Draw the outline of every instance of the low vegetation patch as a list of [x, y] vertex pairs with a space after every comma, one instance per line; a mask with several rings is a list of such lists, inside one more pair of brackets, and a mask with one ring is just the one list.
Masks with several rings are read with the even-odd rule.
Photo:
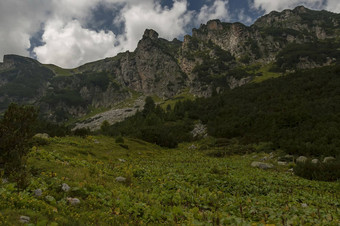
[[311, 161], [307, 161], [303, 163], [298, 163], [294, 168], [294, 173], [297, 175], [310, 180], [329, 181], [335, 181], [340, 180], [340, 160], [335, 160], [337, 161], [333, 161], [324, 163], [325, 162], [312, 163]]
[[[257, 160], [255, 154], [232, 155], [221, 158], [210, 157], [206, 155], [210, 150], [201, 150], [190, 148], [193, 144], [182, 144], [176, 149], [165, 149], [155, 145], [134, 139], [124, 138], [124, 144], [129, 146], [129, 150], [125, 149], [111, 137], [97, 136], [98, 137], [87, 136], [83, 138], [79, 137], [49, 138], [49, 145], [32, 147], [26, 166], [31, 174], [27, 188], [18, 192], [16, 188], [17, 184], [12, 181], [7, 182], [3, 176], [0, 185], [0, 225], [18, 225], [20, 220], [28, 219], [28, 224], [45, 225], [105, 225], [142, 224], [224, 225], [274, 224], [279, 225], [339, 225], [339, 182], [320, 182], [303, 179], [289, 172], [287, 166], [278, 166], [274, 169], [264, 170], [251, 167], [251, 162]], [[268, 154], [259, 153], [257, 159]]]

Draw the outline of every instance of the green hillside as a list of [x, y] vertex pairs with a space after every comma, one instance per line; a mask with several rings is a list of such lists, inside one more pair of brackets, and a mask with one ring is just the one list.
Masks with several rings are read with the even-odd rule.
[[[33, 147], [27, 165], [32, 174], [29, 185], [24, 191], [17, 191], [13, 182], [0, 185], [0, 225], [18, 225], [20, 216], [29, 216], [31, 225], [96, 225], [147, 224], [222, 225], [260, 225], [264, 224], [321, 225], [339, 225], [339, 183], [309, 181], [298, 177], [287, 171], [292, 166], [277, 166], [276, 160], [278, 153], [273, 154], [274, 158], [267, 161], [274, 163], [275, 168], [267, 171], [250, 167], [251, 162], [270, 155], [263, 153], [236, 155], [223, 158], [209, 157], [210, 149], [202, 151], [192, 148], [190, 143], [180, 145], [177, 149], [165, 149], [136, 139], [125, 139], [124, 145], [116, 143], [114, 138], [101, 137], [71, 138], [48, 138], [49, 145]], [[70, 204], [67, 198], [76, 198], [81, 201], [76, 205]], [[70, 186], [70, 190], [66, 192], [62, 190], [63, 182]], [[41, 196], [35, 196], [34, 192], [37, 188], [42, 190]], [[125, 177], [125, 182], [117, 182], [116, 177]], [[202, 143], [194, 143], [199, 147]]]
[[203, 98], [192, 101], [186, 101], [178, 102], [173, 108], [169, 108], [165, 111], [157, 107], [140, 112], [124, 121], [113, 125], [108, 134], [130, 136], [136, 137], [168, 147], [175, 147], [179, 142], [191, 140], [190, 133], [196, 123], [200, 121], [207, 126], [208, 134], [217, 138], [236, 139], [245, 144], [250, 144], [262, 142], [269, 142], [272, 150], [280, 149], [291, 154], [315, 156], [339, 156], [340, 144], [339, 136], [340, 120], [340, 66], [332, 66], [322, 68], [296, 72], [296, 73], [258, 83], [249, 84], [209, 98]]

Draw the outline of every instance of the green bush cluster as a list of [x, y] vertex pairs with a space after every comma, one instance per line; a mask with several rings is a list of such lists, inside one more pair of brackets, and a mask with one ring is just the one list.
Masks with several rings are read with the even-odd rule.
[[28, 181], [28, 172], [26, 166], [27, 156], [30, 150], [30, 141], [34, 134], [34, 129], [37, 118], [37, 112], [35, 108], [31, 106], [20, 106], [16, 104], [11, 104], [8, 108], [3, 117], [0, 121], [0, 161], [4, 166], [4, 172], [5, 176], [9, 177], [17, 182], [17, 188], [23, 188], [27, 185]]
[[295, 167], [294, 168], [294, 173], [298, 176], [311, 180], [328, 181], [336, 181], [340, 180], [340, 161], [338, 157], [338, 160], [324, 163], [323, 162], [315, 163], [310, 162], [312, 161], [307, 161], [303, 163], [297, 163]]
[[73, 135], [76, 136], [82, 137], [84, 138], [89, 135], [91, 134], [91, 132], [89, 128], [77, 128], [79, 129], [75, 129], [73, 132]]
[[330, 59], [340, 59], [340, 43], [334, 40], [330, 41], [325, 42], [321, 42], [323, 41], [307, 43], [299, 44], [294, 43], [290, 44], [281, 51], [279, 53], [276, 57], [276, 62], [275, 67], [276, 65], [277, 70], [281, 71], [296, 69], [298, 63], [300, 62], [301, 58], [307, 58], [309, 62], [315, 63], [321, 65], [325, 63]]
[[339, 155], [340, 142], [338, 138], [340, 123], [339, 116], [340, 103], [339, 99], [340, 75], [340, 66], [327, 67], [300, 72], [275, 79], [265, 81], [259, 84], [250, 84], [207, 99], [198, 99], [194, 101], [183, 101], [177, 102], [173, 109], [169, 109], [166, 112], [152, 103], [142, 111], [131, 117], [125, 121], [112, 126], [111, 133], [118, 135], [131, 136], [143, 139], [164, 146], [174, 147], [179, 142], [190, 140], [190, 132], [195, 121], [199, 120], [208, 126], [208, 134], [218, 138], [237, 138], [244, 144], [250, 144], [264, 142], [258, 149], [281, 149], [289, 153], [300, 155], [329, 155], [334, 156]]
[[115, 140], [116, 143], [120, 143], [123, 144], [124, 142], [124, 138], [122, 136], [118, 136]]
[[174, 148], [177, 147], [178, 143], [185, 141], [190, 140], [191, 137], [189, 133], [192, 128], [192, 122], [187, 120], [177, 120], [178, 118], [176, 115], [176, 108], [173, 113], [171, 110], [165, 112], [161, 107], [156, 105], [151, 97], [147, 97], [145, 105], [143, 111], [137, 113], [133, 116], [129, 118], [122, 122], [112, 125], [108, 131], [108, 134], [112, 136], [129, 136], [139, 138], [149, 142], [157, 144], [164, 147]]

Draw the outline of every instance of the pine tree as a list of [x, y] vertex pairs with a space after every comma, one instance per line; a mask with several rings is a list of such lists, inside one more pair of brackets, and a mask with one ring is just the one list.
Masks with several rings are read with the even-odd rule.
[[20, 106], [16, 104], [11, 104], [8, 108], [0, 122], [0, 156], [4, 164], [4, 170], [5, 176], [12, 176], [17, 182], [19, 188], [25, 178], [26, 170], [26, 161], [27, 155], [30, 151], [29, 142], [34, 134], [34, 128], [37, 121], [37, 112], [35, 108], [31, 106]]

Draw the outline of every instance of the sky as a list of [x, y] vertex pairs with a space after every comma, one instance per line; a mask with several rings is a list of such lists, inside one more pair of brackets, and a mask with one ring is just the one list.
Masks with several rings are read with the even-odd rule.
[[175, 38], [182, 39], [184, 35], [191, 34], [192, 28], [197, 27], [211, 19], [219, 19], [224, 22], [241, 22], [249, 26], [259, 17], [274, 10], [281, 11], [288, 8], [292, 9], [299, 5], [318, 10], [323, 9], [340, 14], [340, 0], [0, 0], [0, 59], [6, 54], [15, 54], [32, 57], [46, 64], [54, 64], [66, 68], [74, 68], [91, 61], [114, 56], [120, 52], [134, 51], [146, 28], [156, 30], [162, 38], [170, 40]]

